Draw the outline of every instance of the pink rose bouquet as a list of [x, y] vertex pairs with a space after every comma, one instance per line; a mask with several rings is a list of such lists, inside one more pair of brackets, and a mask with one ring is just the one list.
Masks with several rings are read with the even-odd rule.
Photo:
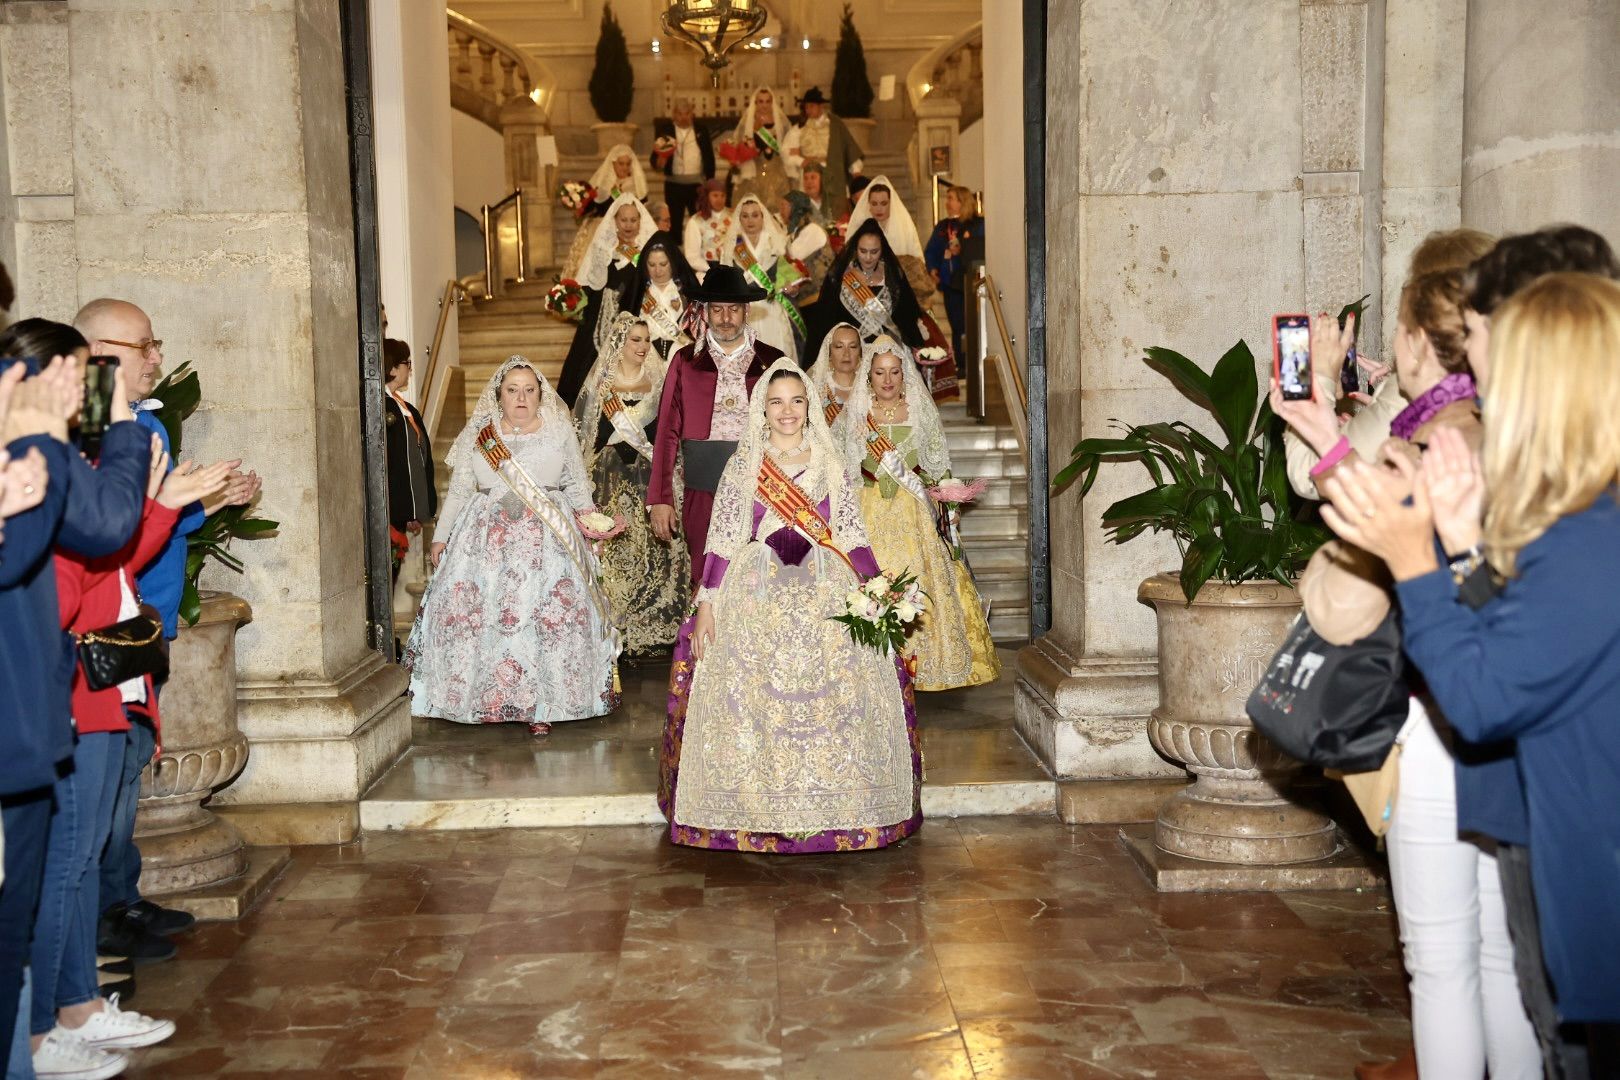
[[891, 578], [880, 573], [846, 594], [844, 613], [832, 617], [832, 621], [843, 623], [848, 629], [852, 640], [887, 655], [892, 648], [896, 653], [904, 647], [906, 628], [915, 622], [926, 607], [926, 596], [918, 585], [914, 574], [903, 572]]

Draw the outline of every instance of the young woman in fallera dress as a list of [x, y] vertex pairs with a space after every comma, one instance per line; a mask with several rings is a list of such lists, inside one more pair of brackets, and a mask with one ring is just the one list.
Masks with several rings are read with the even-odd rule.
[[672, 233], [661, 231], [653, 234], [643, 247], [627, 311], [646, 322], [652, 339], [652, 345], [661, 359], [667, 362], [674, 351], [692, 342], [688, 326], [688, 304], [699, 283], [691, 267]]
[[654, 347], [647, 323], [626, 312], [617, 316], [595, 364], [586, 379], [575, 410], [575, 431], [600, 512], [624, 518], [626, 531], [603, 545], [600, 557], [603, 586], [623, 632], [625, 651], [633, 657], [672, 647], [687, 609], [690, 581], [689, 558], [685, 543], [660, 541], [653, 535], [646, 510], [658, 408], [666, 368]]
[[915, 574], [930, 602], [907, 638], [907, 650], [916, 660], [915, 682], [919, 691], [936, 691], [993, 682], [1001, 673], [982, 603], [964, 560], [935, 526], [940, 514], [926, 489], [951, 476], [951, 462], [938, 412], [915, 364], [895, 340], [883, 336], [867, 348], [840, 425], [863, 479], [859, 498], [862, 520], [879, 563], [892, 572], [907, 570]]
[[641, 251], [656, 233], [656, 227], [647, 209], [636, 196], [625, 194], [616, 199], [607, 216], [597, 224], [596, 233], [579, 269], [579, 280], [588, 298], [555, 387], [564, 404], [572, 408], [587, 373], [594, 362], [607, 327], [619, 311], [632, 309]]
[[791, 360], [773, 362], [750, 396], [747, 431], [723, 474], [716, 496], [696, 613], [683, 628], [672, 668], [658, 798], [676, 845], [786, 854], [881, 848], [909, 836], [920, 826], [920, 762], [913, 695], [901, 659], [855, 643], [834, 616], [845, 612], [845, 595], [878, 569], [860, 521], [855, 480], [823, 417], [820, 397]]
[[722, 247], [722, 263], [742, 269], [750, 284], [768, 290], [768, 298], [750, 305], [749, 320], [760, 339], [796, 361], [800, 353], [796, 324], [804, 322], [792, 302], [803, 284], [803, 279], [795, 280], [779, 291], [776, 286], [776, 274], [779, 262], [787, 257], [788, 240], [784, 231], [758, 197], [750, 195], [740, 200], [735, 210], [735, 222]]
[[598, 566], [576, 519], [594, 507], [589, 482], [571, 419], [544, 378], [529, 360], [514, 355], [502, 365], [485, 389], [449, 454], [450, 487], [440, 518], [446, 529], [429, 550], [434, 569], [402, 661], [410, 671], [414, 714], [467, 723], [525, 722], [535, 734], [546, 734], [553, 723], [604, 715], [617, 707], [620, 640], [606, 596], [597, 582]]

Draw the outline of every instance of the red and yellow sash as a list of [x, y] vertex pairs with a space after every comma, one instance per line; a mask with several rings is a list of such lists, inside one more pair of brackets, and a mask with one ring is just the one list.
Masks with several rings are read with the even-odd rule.
[[511, 453], [499, 436], [495, 423], [491, 422], [483, 427], [479, 432], [476, 440], [479, 451], [493, 470], [499, 473], [501, 464], [511, 459]]
[[786, 522], [793, 526], [814, 543], [837, 555], [857, 577], [861, 576], [847, 555], [834, 543], [830, 526], [807, 495], [792, 481], [775, 461], [768, 456], [762, 462], [757, 479], [757, 492], [759, 499]]
[[845, 272], [842, 283], [858, 303], [864, 307], [877, 301], [876, 295], [863, 278], [852, 266]]
[[831, 426], [844, 409], [844, 404], [834, 400], [829, 400], [824, 409], [825, 418], [828, 425]]
[[866, 421], [869, 432], [867, 443], [874, 457], [881, 459], [885, 454], [896, 451], [896, 447], [868, 413]]

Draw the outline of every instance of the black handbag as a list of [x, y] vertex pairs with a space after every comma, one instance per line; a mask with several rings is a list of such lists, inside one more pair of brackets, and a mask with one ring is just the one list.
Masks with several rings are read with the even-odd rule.
[[142, 603], [138, 615], [78, 637], [78, 656], [84, 671], [87, 686], [92, 691], [104, 690], [134, 678], [150, 676], [159, 681], [167, 676], [169, 668], [169, 651], [160, 615], [153, 606]]
[[1409, 715], [1410, 697], [1397, 610], [1393, 606], [1372, 634], [1346, 645], [1332, 645], [1319, 635], [1301, 613], [1247, 703], [1247, 712], [1257, 730], [1285, 753], [1305, 763], [1353, 773], [1380, 769]]

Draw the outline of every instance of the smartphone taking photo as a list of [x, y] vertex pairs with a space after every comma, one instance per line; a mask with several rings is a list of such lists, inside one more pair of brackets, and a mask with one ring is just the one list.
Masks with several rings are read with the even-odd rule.
[[1310, 351], [1310, 318], [1303, 314], [1278, 314], [1273, 318], [1274, 376], [1284, 400], [1310, 400], [1313, 396], [1313, 376]]
[[91, 356], [85, 364], [84, 396], [79, 418], [78, 428], [80, 449], [90, 458], [98, 456], [103, 435], [110, 422], [110, 414], [115, 388], [115, 377], [119, 363], [118, 358], [110, 356]]

